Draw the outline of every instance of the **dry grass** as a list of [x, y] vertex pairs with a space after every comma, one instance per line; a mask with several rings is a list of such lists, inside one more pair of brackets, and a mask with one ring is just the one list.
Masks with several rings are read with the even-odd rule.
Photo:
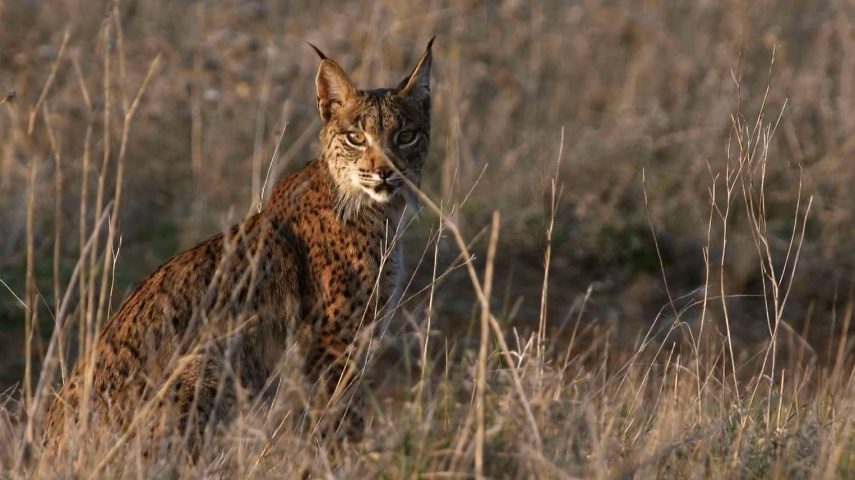
[[[49, 477], [113, 478], [162, 476], [323, 477], [520, 477], [524, 478], [847, 477], [854, 471], [851, 322], [855, 305], [855, 27], [852, 7], [829, 1], [688, 2], [676, 5], [631, 0], [484, 4], [455, 0], [414, 6], [406, 2], [174, 2], [159, 0], [93, 4], [79, 0], [0, 1], [0, 391], [0, 478]], [[435, 33], [433, 149], [423, 188], [425, 209], [404, 234], [413, 276], [391, 332], [381, 339], [364, 374], [375, 417], [364, 441], [349, 445], [313, 436], [302, 382], [283, 373], [277, 399], [242, 405], [240, 417], [211, 435], [195, 463], [179, 448], [154, 461], [143, 458], [139, 439], [103, 429], [68, 431], [62, 457], [44, 466], [35, 439], [45, 402], [80, 352], [87, 354], [97, 328], [133, 285], [165, 259], [252, 212], [273, 181], [312, 157], [319, 127], [311, 88], [317, 61], [305, 41], [312, 41], [350, 70], [362, 86], [394, 83]]]

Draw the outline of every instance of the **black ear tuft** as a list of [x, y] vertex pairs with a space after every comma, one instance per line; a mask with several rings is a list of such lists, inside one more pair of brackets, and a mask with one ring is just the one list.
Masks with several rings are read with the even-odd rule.
[[310, 42], [307, 41], [307, 44], [317, 53], [321, 60], [325, 60], [329, 58], [316, 46]]

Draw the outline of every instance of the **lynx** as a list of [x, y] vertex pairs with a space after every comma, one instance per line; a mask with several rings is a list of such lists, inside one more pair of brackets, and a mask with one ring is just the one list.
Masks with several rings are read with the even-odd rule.
[[410, 75], [393, 88], [358, 90], [341, 67], [313, 46], [321, 59], [316, 78], [317, 107], [322, 121], [320, 156], [277, 183], [265, 208], [229, 230], [174, 256], [148, 276], [130, 293], [97, 335], [94, 355], [81, 358], [51, 405], [46, 416], [45, 439], [54, 438], [79, 421], [78, 416], [92, 410], [97, 421], [127, 429], [143, 407], [159, 409], [161, 422], [148, 428], [200, 432], [232, 415], [237, 395], [261, 396], [277, 362], [291, 347], [299, 349], [305, 375], [323, 404], [344, 384], [356, 337], [400, 299], [401, 246], [392, 240], [396, 225], [420, 180], [430, 141], [430, 99], [431, 41]]

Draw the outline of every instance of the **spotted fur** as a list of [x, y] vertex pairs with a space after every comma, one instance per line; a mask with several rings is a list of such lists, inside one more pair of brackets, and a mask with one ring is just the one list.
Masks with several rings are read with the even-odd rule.
[[[359, 332], [398, 299], [401, 270], [401, 249], [393, 239], [407, 196], [412, 196], [401, 175], [418, 185], [429, 144], [431, 44], [412, 72], [394, 88], [358, 90], [339, 66], [322, 54], [316, 82], [319, 113], [323, 122], [320, 156], [279, 182], [264, 210], [231, 229], [171, 258], [141, 282], [100, 330], [93, 356], [81, 359], [51, 405], [46, 418], [46, 439], [62, 437], [62, 430], [79, 422], [82, 412], [96, 412], [91, 420], [127, 429], [136, 414], [153, 405], [161, 420], [150, 425], [151, 430], [197, 432], [232, 415], [237, 397], [261, 395], [278, 362], [289, 349], [298, 349], [304, 357], [304, 370], [309, 381], [319, 386], [315, 393], [325, 401], [342, 378]], [[83, 391], [92, 393], [84, 404]]]

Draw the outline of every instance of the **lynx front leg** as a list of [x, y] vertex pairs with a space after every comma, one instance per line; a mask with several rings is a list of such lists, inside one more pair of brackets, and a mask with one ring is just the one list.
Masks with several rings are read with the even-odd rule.
[[360, 389], [358, 361], [352, 356], [356, 354], [347, 348], [351, 343], [338, 340], [326, 341], [322, 338], [310, 350], [306, 360], [306, 374], [313, 385], [315, 394], [312, 408], [315, 421], [314, 430], [323, 437], [332, 438], [340, 435], [354, 441], [360, 440], [364, 432], [365, 422], [365, 405]]

